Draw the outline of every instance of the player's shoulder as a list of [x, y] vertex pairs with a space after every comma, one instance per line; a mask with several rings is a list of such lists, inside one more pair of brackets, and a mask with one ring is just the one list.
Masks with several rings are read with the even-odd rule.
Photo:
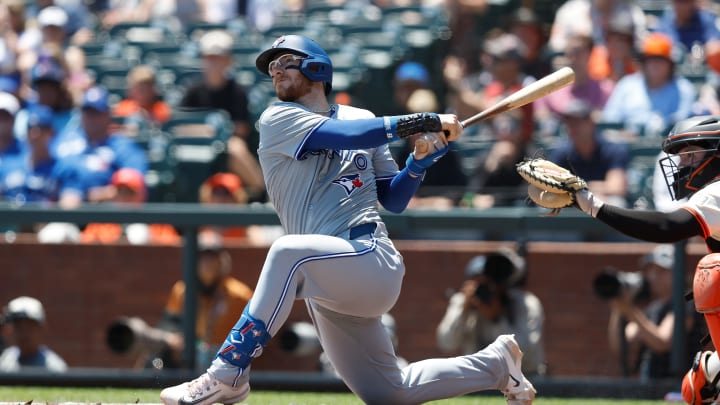
[[364, 109], [347, 105], [337, 104], [336, 107], [337, 111], [335, 116], [339, 119], [356, 119], [373, 118], [376, 116], [370, 110]]
[[298, 103], [278, 101], [269, 105], [262, 113], [258, 120], [259, 125], [271, 125], [279, 122], [283, 122], [296, 119], [302, 116], [312, 115], [312, 112]]

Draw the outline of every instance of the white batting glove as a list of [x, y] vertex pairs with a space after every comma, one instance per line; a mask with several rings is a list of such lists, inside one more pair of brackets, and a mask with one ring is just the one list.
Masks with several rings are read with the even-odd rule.
[[605, 203], [598, 198], [593, 195], [588, 189], [583, 189], [575, 193], [575, 197], [577, 205], [582, 211], [594, 217], [596, 217], [600, 209]]

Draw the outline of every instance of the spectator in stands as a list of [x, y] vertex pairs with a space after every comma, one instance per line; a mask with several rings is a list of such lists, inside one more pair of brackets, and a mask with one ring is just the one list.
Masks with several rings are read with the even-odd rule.
[[526, 52], [522, 69], [525, 74], [532, 77], [540, 78], [545, 76], [551, 72], [550, 61], [547, 54], [547, 35], [545, 27], [543, 23], [531, 8], [523, 7], [519, 7], [513, 14], [510, 21], [508, 32], [517, 36], [526, 47]]
[[106, 8], [99, 13], [99, 17], [102, 27], [108, 30], [119, 23], [128, 22], [149, 22], [152, 16], [153, 0], [108, 0]]
[[716, 21], [719, 17], [710, 8], [703, 7], [703, 3], [698, 0], [672, 0], [670, 3], [671, 7], [666, 8], [659, 20], [656, 30], [665, 34], [671, 39], [674, 44], [683, 46], [685, 52], [692, 52], [694, 46], [704, 47], [709, 41], [720, 41], [720, 31], [717, 26]]
[[67, 44], [67, 36], [66, 27], [69, 22], [68, 15], [61, 7], [55, 6], [49, 6], [42, 9], [37, 16], [37, 23], [41, 31], [41, 41], [40, 46], [55, 45], [61, 48], [65, 48]]
[[[116, 243], [125, 240], [131, 244], [179, 244], [181, 240], [180, 236], [173, 226], [166, 224], [154, 224], [137, 223], [129, 224], [107, 223], [89, 223], [80, 234], [80, 241], [84, 243]], [[113, 196], [110, 202], [121, 205], [142, 205], [146, 199], [146, 188], [143, 174], [136, 169], [128, 168], [122, 168], [113, 173], [110, 184]]]
[[28, 4], [26, 12], [30, 19], [35, 19], [39, 22], [41, 14], [48, 8], [60, 8], [66, 16], [66, 22], [64, 25], [68, 44], [79, 45], [85, 44], [92, 39], [94, 35], [92, 27], [93, 21], [93, 17], [90, 13], [85, 1], [75, 0], [63, 0], [59, 1], [47, 0], [39, 0]]
[[667, 132], [666, 129], [677, 121], [688, 117], [692, 112], [692, 108], [697, 96], [696, 90], [688, 79], [676, 73], [672, 53], [672, 41], [663, 33], [652, 33], [644, 40], [641, 61], [641, 71], [624, 77], [618, 82], [612, 92], [603, 112], [602, 120], [606, 122], [623, 123], [626, 129], [649, 136]]
[[10, 301], [5, 309], [5, 319], [10, 325], [12, 346], [5, 349], [0, 355], [0, 372], [16, 372], [26, 370], [40, 369], [52, 372], [65, 372], [68, 368], [63, 359], [44, 344], [45, 323], [46, 319], [44, 308], [40, 301], [35, 298], [26, 296], [20, 296]]
[[14, 0], [12, 1], [5, 1], [0, 4], [0, 78], [1, 82], [0, 91], [16, 94], [17, 89], [9, 88], [11, 83], [8, 79], [14, 74], [18, 72], [17, 65], [18, 54], [19, 50], [20, 34], [24, 29], [24, 16], [20, 15], [18, 19], [18, 10], [22, 11], [25, 4], [21, 1]]
[[[522, 72], [522, 68], [525, 55], [525, 46], [516, 35], [497, 31], [493, 31], [484, 43], [484, 51], [482, 56], [484, 69], [465, 76], [454, 91], [457, 95], [453, 107], [459, 111], [467, 110], [476, 112], [484, 110], [506, 96], [535, 81], [534, 77], [528, 76]], [[532, 103], [520, 108], [522, 115], [520, 130], [521, 136], [528, 141], [532, 139], [534, 126], [533, 117], [533, 108]]]
[[[674, 373], [671, 366], [671, 353], [675, 319], [672, 300], [672, 291], [674, 260], [674, 245], [658, 245], [658, 246], [640, 261], [640, 274], [648, 285], [647, 297], [642, 297], [643, 290], [622, 289], [617, 296], [609, 299], [610, 312], [608, 328], [608, 337], [611, 350], [616, 353], [620, 353], [623, 342], [627, 345], [627, 358], [621, 358], [625, 370], [638, 375], [643, 380], [677, 377], [682, 374]], [[686, 347], [683, 357], [687, 362], [691, 360], [691, 354], [697, 350], [697, 344], [707, 332], [701, 314], [695, 311], [692, 303], [687, 303], [685, 328], [686, 332]], [[627, 364], [629, 359], [633, 366]]]
[[575, 79], [572, 84], [547, 95], [534, 102], [534, 109], [535, 119], [541, 131], [539, 136], [543, 138], [557, 134], [558, 129], [560, 112], [564, 110], [568, 104], [576, 100], [581, 100], [589, 103], [593, 110], [599, 112], [603, 109], [613, 88], [613, 82], [607, 79], [594, 79], [589, 75], [588, 64], [593, 47], [592, 39], [588, 36], [576, 36], [569, 39], [563, 54], [565, 63], [575, 72]]
[[604, 39], [599, 43], [595, 43], [588, 62], [588, 69], [590, 77], [599, 80], [608, 79], [615, 83], [621, 78], [638, 70], [636, 52], [636, 32], [632, 15], [620, 13], [613, 15], [604, 31]]
[[27, 123], [27, 149], [13, 157], [0, 160], [0, 195], [6, 199], [19, 204], [27, 202], [44, 203], [57, 203], [64, 207], [68, 203], [65, 187], [73, 181], [75, 174], [70, 162], [55, 159], [50, 152], [50, 144], [54, 134], [52, 126], [52, 112], [49, 107], [41, 105], [30, 106]]
[[107, 201], [113, 197], [113, 188], [110, 183], [113, 174], [118, 170], [124, 168], [132, 168], [144, 174], [147, 170], [147, 160], [146, 153], [130, 139], [122, 134], [110, 132], [111, 122], [110, 109], [107, 90], [99, 86], [94, 86], [86, 91], [81, 107], [82, 132], [84, 144], [84, 148], [80, 154], [72, 158], [78, 174], [75, 182], [68, 187], [75, 191], [77, 205], [82, 201], [95, 202]]
[[127, 79], [127, 98], [122, 100], [114, 106], [112, 114], [117, 117], [122, 117], [126, 118], [131, 117], [148, 123], [152, 126], [160, 127], [163, 123], [167, 122], [172, 113], [171, 107], [163, 100], [156, 87], [156, 73], [154, 68], [148, 65], [140, 65], [134, 67], [128, 72]]
[[[413, 61], [406, 61], [397, 66], [394, 72], [392, 86], [393, 101], [391, 104], [395, 110], [390, 113], [395, 114], [404, 114], [409, 113], [408, 108], [408, 101], [410, 97], [416, 90], [425, 89], [429, 89], [430, 83], [430, 74], [426, 67], [421, 63]], [[435, 108], [439, 108], [436, 103]]]
[[597, 129], [591, 106], [584, 101], [576, 100], [566, 106], [560, 114], [567, 138], [559, 141], [553, 148], [549, 158], [553, 162], [570, 169], [588, 182], [588, 187], [594, 194], [601, 195], [607, 200], [612, 200], [616, 206], [626, 206], [627, 184], [627, 169], [630, 157], [627, 145], [622, 143], [609, 142]]
[[[66, 73], [61, 63], [56, 59], [49, 57], [42, 57], [29, 73], [33, 89], [37, 92], [37, 103], [50, 107], [53, 111], [53, 127], [55, 134], [51, 143], [51, 154], [57, 158], [61, 158], [81, 153], [84, 147], [84, 142], [78, 132], [79, 115], [73, 104], [73, 99], [66, 83]], [[27, 137], [27, 109], [23, 109], [17, 114], [14, 129], [16, 136], [21, 142], [25, 142]]]
[[543, 343], [544, 310], [541, 301], [532, 293], [517, 285], [525, 276], [525, 260], [513, 250], [508, 248], [501, 248], [489, 254], [476, 256], [469, 261], [465, 270], [465, 279], [459, 291], [451, 296], [444, 316], [436, 330], [437, 345], [442, 352], [449, 353], [471, 354], [481, 349], [501, 334], [514, 334], [524, 353], [522, 360], [522, 373], [533, 375], [544, 374], [546, 368]]
[[521, 124], [523, 118], [521, 112], [516, 110], [503, 114], [492, 119], [488, 127], [492, 143], [490, 147], [475, 158], [474, 169], [470, 176], [463, 203], [465, 205], [477, 208], [485, 208], [501, 206], [516, 206], [525, 202], [527, 195], [527, 189], [526, 184], [517, 172], [516, 165], [527, 156], [532, 156], [536, 153], [532, 143], [525, 139], [522, 134]]
[[[222, 236], [213, 232], [201, 232], [198, 237], [199, 257], [197, 268], [198, 305], [196, 322], [197, 350], [198, 360], [195, 365], [200, 369], [207, 368], [225, 339], [227, 330], [235, 324], [238, 311], [241, 311], [252, 297], [253, 291], [249, 285], [231, 275], [233, 265], [231, 255], [224, 246]], [[179, 280], [172, 286], [159, 327], [175, 333], [178, 338], [172, 340], [168, 350], [160, 354], [164, 365], [171, 368], [180, 367], [184, 342], [182, 338], [182, 322], [186, 290], [186, 286], [183, 280]]]
[[3, 164], [3, 160], [15, 156], [20, 155], [21, 151], [21, 147], [14, 135], [13, 127], [14, 127], [15, 116], [20, 109], [20, 105], [17, 99], [11, 94], [0, 91], [0, 168]]
[[202, 36], [199, 43], [202, 60], [203, 78], [195, 83], [188, 88], [181, 101], [181, 107], [198, 108], [213, 108], [222, 109], [228, 112], [235, 125], [234, 134], [242, 139], [247, 139], [250, 134], [251, 129], [249, 120], [248, 103], [246, 91], [242, 86], [235, 81], [231, 74], [232, 70], [232, 51], [234, 40], [231, 34], [222, 30], [212, 30]]
[[[232, 204], [242, 206], [247, 205], [248, 201], [248, 196], [239, 177], [232, 173], [227, 173], [221, 172], [213, 175], [203, 182], [199, 191], [199, 199], [201, 204]], [[252, 225], [248, 226], [209, 226], [202, 228], [206, 230], [211, 230], [219, 234], [226, 240], [240, 240], [255, 245], [265, 245], [270, 243], [276, 238], [283, 234], [282, 228], [278, 226], [267, 226]]]
[[204, 34], [200, 40], [200, 48], [202, 56], [203, 78], [190, 86], [181, 101], [180, 106], [187, 108], [213, 108], [227, 111], [234, 123], [234, 136], [228, 140], [228, 168], [242, 178], [253, 199], [264, 193], [264, 183], [261, 170], [254, 154], [249, 150], [247, 142], [251, 132], [251, 124], [249, 120], [248, 101], [244, 88], [236, 82], [231, 75], [233, 38], [228, 32], [221, 30], [213, 30]]
[[638, 44], [643, 40], [647, 33], [647, 24], [644, 12], [635, 2], [624, 0], [568, 0], [558, 8], [551, 29], [549, 44], [552, 51], [561, 52], [566, 48], [568, 39], [577, 35], [590, 35], [596, 44], [604, 43], [607, 28], [614, 16], [627, 15], [631, 17], [634, 31], [634, 37]]

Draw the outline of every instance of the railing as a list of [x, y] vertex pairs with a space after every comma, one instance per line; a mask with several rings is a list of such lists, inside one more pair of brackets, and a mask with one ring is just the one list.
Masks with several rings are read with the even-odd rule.
[[[95, 222], [126, 223], [167, 223], [178, 227], [184, 236], [183, 249], [183, 277], [189, 291], [195, 291], [197, 256], [197, 228], [206, 225], [274, 225], [280, 223], [274, 210], [266, 206], [211, 206], [195, 204], [154, 203], [141, 206], [101, 205], [89, 205], [76, 209], [67, 210], [54, 207], [26, 205], [20, 206], [0, 202], [0, 225], [24, 225], [36, 223], [65, 222], [80, 224]], [[522, 243], [536, 231], [563, 231], [576, 232], [581, 235], [590, 233], [594, 235], [617, 236], [617, 231], [577, 210], [569, 209], [552, 218], [545, 217], [546, 210], [527, 207], [510, 207], [480, 210], [459, 208], [445, 211], [423, 210], [408, 210], [401, 214], [383, 212], [382, 217], [391, 233], [408, 233], [432, 230], [472, 230], [494, 232], [500, 231], [504, 235], [514, 235], [515, 240]], [[684, 274], [685, 242], [677, 244], [673, 286], [673, 308], [675, 315], [675, 327], [673, 336], [672, 367], [675, 371], [684, 370], [687, 365], [683, 363], [683, 349], [685, 345]], [[195, 341], [195, 323], [198, 297], [194, 294], [185, 294], [183, 332], [186, 343]], [[185, 345], [183, 354], [190, 369], [194, 368], [196, 345]]]

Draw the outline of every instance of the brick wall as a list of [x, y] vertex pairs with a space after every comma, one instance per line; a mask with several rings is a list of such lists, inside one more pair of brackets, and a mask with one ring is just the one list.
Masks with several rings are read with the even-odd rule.
[[[179, 247], [113, 245], [107, 246], [69, 245], [40, 245], [30, 242], [17, 242], [12, 244], [0, 243], [0, 302], [4, 303], [20, 294], [39, 297], [47, 308], [49, 345], [65, 358], [72, 367], [131, 367], [131, 359], [112, 353], [105, 345], [105, 330], [111, 319], [123, 315], [141, 316], [151, 324], [158, 321], [170, 287], [181, 275], [182, 253]], [[528, 245], [528, 289], [538, 295], [545, 307], [545, 344], [550, 373], [554, 375], [620, 375], [616, 358], [609, 353], [606, 339], [607, 305], [592, 294], [592, 279], [602, 266], [611, 265], [626, 270], [634, 270], [639, 258], [653, 248], [651, 243], [551, 243], [533, 242]], [[458, 287], [462, 281], [464, 265], [473, 255], [490, 251], [499, 245], [494, 242], [397, 241], [397, 246], [404, 254], [407, 270], [403, 290], [396, 306], [391, 312], [396, 318], [400, 355], [411, 361], [443, 355], [436, 349], [434, 331], [444, 312], [447, 290]], [[255, 285], [267, 248], [230, 246], [235, 275]], [[291, 357], [280, 351], [273, 340], [265, 354], [254, 363], [254, 369], [314, 370], [316, 359]], [[706, 251], [701, 244], [689, 244], [688, 272]], [[303, 302], [297, 301], [289, 321], [308, 321]]]

